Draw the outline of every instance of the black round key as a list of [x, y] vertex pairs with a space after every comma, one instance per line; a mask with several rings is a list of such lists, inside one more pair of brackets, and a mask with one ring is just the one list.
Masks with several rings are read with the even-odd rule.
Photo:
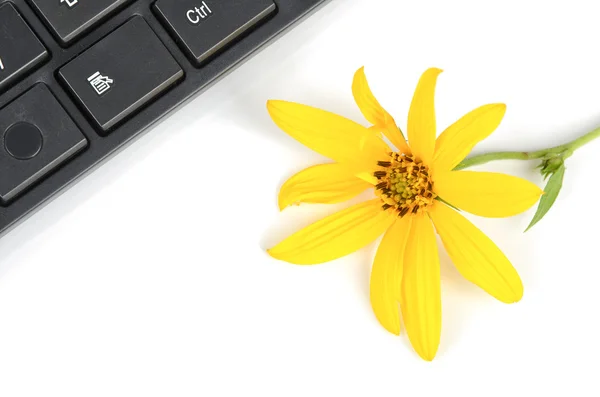
[[5, 135], [5, 148], [8, 153], [15, 158], [21, 160], [27, 160], [36, 156], [41, 150], [43, 143], [43, 138], [41, 132], [35, 125], [24, 122], [19, 122], [9, 127]]

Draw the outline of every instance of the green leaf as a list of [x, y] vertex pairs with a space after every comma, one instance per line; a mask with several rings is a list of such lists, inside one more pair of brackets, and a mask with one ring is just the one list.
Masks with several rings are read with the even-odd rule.
[[525, 231], [526, 232], [530, 229], [543, 218], [554, 204], [562, 187], [566, 168], [563, 163], [552, 175], [548, 180], [548, 182], [544, 190], [545, 194], [541, 198], [536, 212], [531, 222]]

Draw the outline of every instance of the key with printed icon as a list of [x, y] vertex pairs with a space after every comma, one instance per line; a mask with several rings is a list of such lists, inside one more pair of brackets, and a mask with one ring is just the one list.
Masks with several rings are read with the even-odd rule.
[[154, 5], [154, 10], [167, 28], [195, 64], [199, 66], [221, 50], [266, 19], [276, 11], [276, 4], [271, 0], [177, 0], [158, 0]]
[[91, 29], [107, 17], [124, 5], [132, 0], [30, 0], [34, 9], [35, 9], [61, 43], [63, 45], [69, 45], [87, 31]]
[[11, 3], [4, 3], [0, 8], [0, 92], [13, 82], [38, 65], [48, 56], [48, 52], [29, 27]]
[[58, 74], [61, 81], [65, 84], [101, 130], [102, 135], [108, 133], [110, 129], [150, 102], [183, 77], [183, 70], [143, 18], [136, 16], [60, 69]]

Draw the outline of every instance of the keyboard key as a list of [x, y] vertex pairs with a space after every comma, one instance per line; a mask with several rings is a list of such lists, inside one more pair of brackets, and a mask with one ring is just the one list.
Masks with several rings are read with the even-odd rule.
[[40, 63], [49, 55], [45, 48], [18, 13], [11, 3], [4, 3], [0, 8], [0, 93], [4, 89]]
[[247, 31], [266, 19], [270, 14], [276, 12], [276, 4], [271, 0], [181, 0], [158, 0], [154, 6], [154, 10], [165, 25], [187, 53], [191, 60], [199, 66], [208, 59]]
[[142, 17], [136, 16], [59, 70], [59, 76], [101, 129], [106, 132], [137, 110], [151, 101], [185, 75], [182, 69]]
[[30, 0], [34, 9], [35, 9], [61, 43], [63, 45], [68, 45], [98, 24], [108, 16], [131, 0]]
[[25, 190], [61, 165], [78, 152], [87, 147], [87, 140], [44, 84], [39, 83], [0, 111], [0, 180], [0, 203], [5, 205]]

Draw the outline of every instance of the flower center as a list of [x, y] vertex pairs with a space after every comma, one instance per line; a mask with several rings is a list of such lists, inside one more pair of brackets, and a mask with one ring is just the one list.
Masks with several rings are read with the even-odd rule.
[[383, 200], [383, 210], [394, 209], [400, 218], [408, 214], [417, 214], [425, 211], [428, 207], [432, 205], [437, 195], [433, 191], [433, 182], [429, 172], [429, 168], [419, 160], [414, 157], [398, 153], [390, 153], [390, 161], [379, 161], [378, 164], [379, 169], [373, 174], [379, 181], [375, 188], [375, 193]]

